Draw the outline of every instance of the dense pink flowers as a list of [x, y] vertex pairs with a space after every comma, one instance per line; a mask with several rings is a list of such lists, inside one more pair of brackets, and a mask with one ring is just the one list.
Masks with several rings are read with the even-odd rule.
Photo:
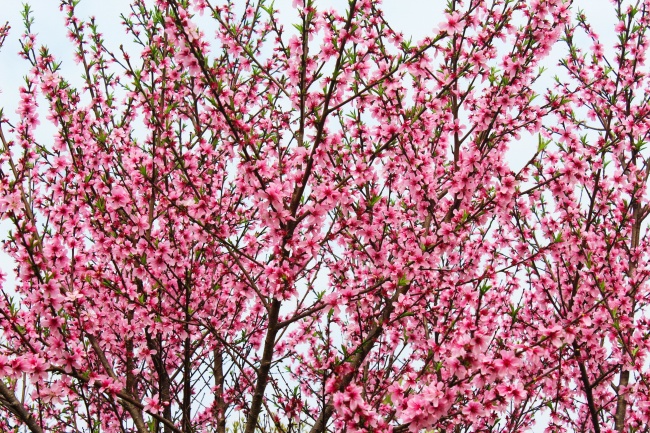
[[[139, 48], [112, 51], [93, 20], [78, 15], [75, 1], [60, 2], [83, 82], [77, 89], [36, 35], [27, 15], [21, 55], [30, 65], [14, 110], [4, 110], [0, 125], [0, 217], [10, 230], [2, 246], [14, 262], [15, 283], [3, 278], [0, 300], [0, 430], [208, 433], [242, 432], [526, 432], [548, 418], [548, 431], [642, 431], [650, 422], [649, 354], [650, 244], [647, 234], [650, 118], [650, 80], [645, 62], [650, 14], [646, 6], [615, 6], [617, 44], [611, 49], [569, 0], [451, 0], [432, 34], [417, 42], [393, 30], [378, 1], [351, 0], [345, 10], [306, 0], [278, 12], [265, 1], [137, 0], [123, 22]], [[507, 156], [509, 149], [532, 150], [517, 168]], [[0, 45], [9, 29], [0, 26]], [[285, 13], [296, 26], [283, 26]]]

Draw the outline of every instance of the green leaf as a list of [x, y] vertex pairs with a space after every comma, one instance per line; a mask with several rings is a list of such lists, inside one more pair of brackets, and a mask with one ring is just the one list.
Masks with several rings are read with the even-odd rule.
[[549, 143], [550, 145], [551, 140], [544, 140], [541, 135], [540, 133], [538, 136], [538, 144], [537, 151], [538, 153], [543, 152], [547, 147]]
[[405, 286], [409, 284], [410, 284], [410, 280], [407, 279], [406, 276], [401, 276], [398, 282], [398, 286], [403, 287], [401, 286]]
[[510, 310], [508, 314], [512, 317], [513, 321], [516, 321], [517, 319], [518, 312], [520, 311], [522, 307], [516, 307], [512, 304], [510, 304]]

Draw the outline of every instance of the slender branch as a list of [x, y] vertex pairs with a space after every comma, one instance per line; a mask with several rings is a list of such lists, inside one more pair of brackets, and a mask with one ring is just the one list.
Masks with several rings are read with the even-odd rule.
[[29, 428], [32, 433], [43, 433], [42, 429], [34, 418], [18, 400], [13, 392], [6, 386], [2, 380], [0, 380], [0, 395], [3, 397], [0, 401], [0, 405], [4, 406]]
[[258, 371], [257, 380], [251, 404], [251, 407], [246, 421], [246, 425], [244, 433], [254, 433], [254, 432], [261, 409], [265, 390], [267, 384], [275, 346], [275, 339], [278, 329], [277, 325], [281, 302], [275, 298], [272, 302], [268, 320], [268, 329], [264, 344], [263, 354]]

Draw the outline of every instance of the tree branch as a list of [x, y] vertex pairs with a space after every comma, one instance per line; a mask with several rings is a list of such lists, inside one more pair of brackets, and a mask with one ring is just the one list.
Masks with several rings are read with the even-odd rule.
[[31, 414], [25, 409], [24, 405], [20, 403], [13, 392], [0, 380], [0, 395], [4, 398], [0, 401], [0, 405], [4, 406], [29, 428], [32, 433], [43, 433], [42, 429]]

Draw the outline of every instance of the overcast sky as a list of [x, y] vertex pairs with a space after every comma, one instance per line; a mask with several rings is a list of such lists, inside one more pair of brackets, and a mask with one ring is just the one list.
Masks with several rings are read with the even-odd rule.
[[[16, 53], [20, 50], [18, 39], [23, 29], [20, 13], [23, 7], [19, 0], [0, 0], [0, 20], [9, 22], [12, 27], [12, 31], [0, 53], [0, 107], [4, 108], [7, 117], [14, 120], [19, 86], [24, 84], [23, 77], [27, 70], [27, 63], [19, 58]], [[58, 1], [54, 0], [30, 0], [35, 21], [34, 31], [38, 36], [38, 43], [47, 45], [58, 60], [63, 61], [64, 74], [73, 82], [80, 77], [80, 73], [72, 61], [72, 48], [66, 37], [63, 14], [58, 10]], [[438, 27], [440, 14], [447, 0], [384, 0], [383, 7], [386, 16], [392, 27], [417, 41]], [[79, 16], [84, 18], [92, 15], [96, 16], [100, 31], [104, 34], [108, 47], [117, 50], [121, 43], [128, 47], [132, 38], [126, 34], [120, 24], [120, 14], [128, 11], [129, 0], [82, 0], [78, 8]], [[609, 49], [615, 42], [613, 27], [615, 25], [612, 7], [607, 0], [582, 0], [574, 2], [575, 7], [582, 7], [593, 26], [603, 37], [602, 43]], [[514, 167], [519, 166], [530, 157], [537, 145], [536, 140], [524, 140], [516, 146], [512, 146], [508, 156]], [[8, 275], [7, 282], [12, 287], [14, 279], [11, 260], [0, 251], [0, 269]], [[292, 0], [276, 0], [275, 5], [288, 15]], [[322, 0], [318, 4], [341, 7], [348, 3], [344, 0]], [[53, 128], [47, 126], [42, 114], [43, 123], [41, 134], [52, 134]], [[558, 58], [551, 57], [543, 63], [550, 68], [557, 64]], [[0, 227], [0, 239], [5, 237], [9, 226], [4, 222]], [[541, 432], [546, 420], [540, 420], [538, 427]]]
[[[27, 63], [19, 58], [16, 53], [20, 50], [18, 39], [23, 29], [21, 18], [22, 2], [18, 0], [0, 0], [0, 21], [8, 20], [12, 28], [10, 35], [0, 53], [0, 107], [4, 108], [6, 116], [14, 120], [19, 86], [24, 84], [23, 78], [27, 69]], [[64, 16], [58, 9], [58, 0], [29, 0], [35, 22], [33, 30], [37, 35], [37, 42], [46, 45], [58, 60], [63, 61], [63, 74], [74, 84], [79, 83], [81, 73], [72, 60], [73, 49], [67, 39], [64, 24]], [[393, 28], [418, 41], [438, 27], [446, 0], [383, 0], [383, 8], [387, 19]], [[129, 46], [132, 38], [126, 34], [121, 24], [120, 14], [129, 11], [130, 0], [112, 0], [108, 1], [82, 0], [77, 8], [80, 18], [95, 16], [101, 32], [105, 35], [106, 46], [117, 52], [120, 45]], [[600, 31], [603, 36], [608, 36], [604, 42], [606, 47], [614, 44], [613, 29], [615, 23], [613, 19], [612, 8], [607, 0], [577, 0], [573, 3], [584, 10], [595, 29]], [[523, 164], [536, 149], [536, 140], [531, 140], [529, 146], [523, 141], [521, 146], [512, 146], [509, 155], [514, 170]], [[291, 12], [291, 0], [275, 0], [275, 6], [280, 9], [281, 17], [290, 22]], [[319, 0], [318, 5], [344, 8], [348, 0]], [[39, 131], [44, 137], [53, 132], [53, 128], [43, 121]], [[544, 62], [545, 66], [552, 67], [558, 63], [557, 55]]]

